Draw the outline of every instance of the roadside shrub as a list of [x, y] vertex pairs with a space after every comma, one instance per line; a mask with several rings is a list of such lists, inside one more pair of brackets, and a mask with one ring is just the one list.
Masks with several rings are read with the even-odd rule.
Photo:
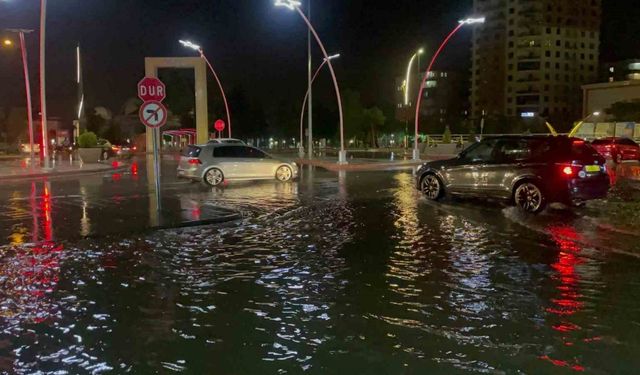
[[97, 146], [98, 142], [96, 134], [92, 132], [85, 132], [78, 137], [78, 144], [80, 148], [92, 148]]
[[450, 129], [449, 126], [446, 126], [443, 136], [442, 141], [443, 139], [443, 144], [451, 144], [452, 142], [452, 134]]

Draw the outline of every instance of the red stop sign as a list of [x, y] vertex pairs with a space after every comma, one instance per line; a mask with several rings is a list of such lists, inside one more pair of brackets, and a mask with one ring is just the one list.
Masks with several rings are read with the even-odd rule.
[[145, 77], [139, 82], [138, 87], [138, 95], [141, 100], [145, 102], [154, 101], [158, 102], [162, 102], [166, 97], [166, 88], [163, 82], [156, 78], [149, 77]]
[[219, 132], [222, 132], [225, 128], [226, 125], [224, 121], [222, 120], [217, 120], [214, 125], [215, 130]]

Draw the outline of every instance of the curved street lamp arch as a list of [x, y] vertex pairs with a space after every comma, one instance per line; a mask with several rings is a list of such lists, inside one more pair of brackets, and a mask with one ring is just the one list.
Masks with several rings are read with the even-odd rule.
[[415, 126], [415, 134], [413, 156], [413, 160], [420, 160], [420, 154], [418, 146], [419, 132], [419, 121], [420, 107], [426, 82], [438, 57], [454, 35], [463, 27], [466, 25], [481, 23], [485, 22], [484, 16], [479, 18], [469, 18], [459, 21], [457, 26], [450, 32], [441, 44], [431, 60], [426, 72], [421, 82], [421, 84], [416, 101]]
[[344, 141], [344, 121], [341, 95], [339, 86], [335, 72], [329, 56], [327, 53], [323, 43], [315, 29], [309, 20], [301, 10], [300, 11], [301, 2], [296, 0], [276, 0], [275, 5], [288, 8], [288, 9], [297, 11], [297, 12], [305, 22], [316, 40], [320, 48], [329, 68], [333, 82], [337, 98], [339, 112], [340, 132], [340, 142], [341, 146], [339, 154], [338, 163], [342, 164], [346, 164], [346, 153]]

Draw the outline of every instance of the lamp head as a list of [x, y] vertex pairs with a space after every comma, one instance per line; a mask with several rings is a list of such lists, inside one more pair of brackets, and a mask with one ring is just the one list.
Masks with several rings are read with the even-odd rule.
[[600, 111], [596, 111], [591, 114], [594, 116], [600, 116], [601, 114], [601, 112]]
[[13, 41], [9, 39], [5, 39], [2, 41], [2, 45], [6, 47], [11, 47], [13, 45]]
[[329, 56], [329, 57], [325, 59], [327, 61], [339, 58], [342, 55], [338, 54], [334, 54], [336, 55]]
[[185, 47], [193, 49], [197, 51], [201, 51], [201, 47], [189, 41], [187, 41], [179, 40], [179, 43], [183, 45]]
[[417, 53], [420, 55], [424, 54], [425, 51], [424, 48], [420, 48]]
[[472, 17], [470, 18], [469, 18], [462, 20], [459, 21], [460, 24], [470, 25], [471, 24], [476, 24], [485, 23], [486, 19], [485, 17]]
[[275, 2], [275, 6], [280, 6], [285, 7], [291, 10], [293, 10], [301, 6], [301, 2], [297, 0], [276, 0]]

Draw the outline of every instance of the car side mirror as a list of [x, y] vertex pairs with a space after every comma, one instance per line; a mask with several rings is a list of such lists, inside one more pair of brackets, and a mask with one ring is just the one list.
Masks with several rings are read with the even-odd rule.
[[466, 155], [466, 153], [467, 152], [463, 151], [459, 153], [457, 157], [459, 158], [457, 159], [464, 159]]

